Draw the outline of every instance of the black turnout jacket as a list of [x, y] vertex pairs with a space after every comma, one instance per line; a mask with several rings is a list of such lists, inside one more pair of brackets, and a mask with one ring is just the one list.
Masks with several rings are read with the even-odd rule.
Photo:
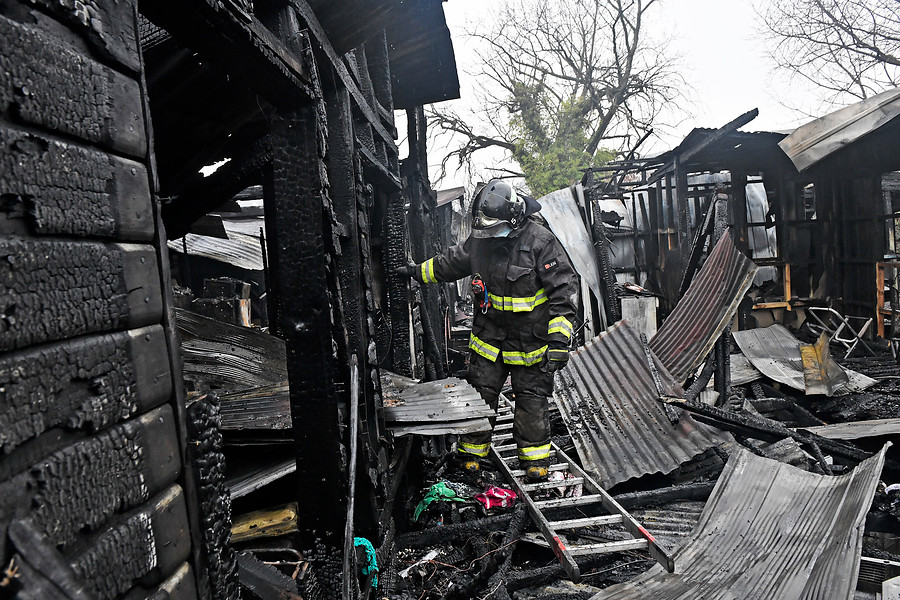
[[553, 233], [531, 218], [508, 238], [471, 238], [418, 265], [414, 277], [422, 283], [453, 281], [469, 275], [480, 275], [485, 284], [490, 305], [485, 313], [480, 310], [475, 298], [476, 311], [469, 346], [472, 351], [492, 361], [502, 359], [505, 364], [529, 366], [539, 363], [550, 343], [567, 345], [572, 335], [578, 287], [576, 275], [563, 248]]

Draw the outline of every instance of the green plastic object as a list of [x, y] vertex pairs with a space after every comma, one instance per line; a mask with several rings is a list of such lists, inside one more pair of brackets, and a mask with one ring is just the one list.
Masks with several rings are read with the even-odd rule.
[[458, 495], [457, 492], [443, 481], [440, 481], [431, 486], [431, 487], [423, 499], [417, 506], [414, 513], [414, 520], [418, 520], [421, 513], [431, 504], [436, 501], [448, 501], [465, 502], [466, 499]]

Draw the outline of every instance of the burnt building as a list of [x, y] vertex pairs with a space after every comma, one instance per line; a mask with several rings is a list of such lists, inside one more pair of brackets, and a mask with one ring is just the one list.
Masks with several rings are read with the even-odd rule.
[[[431, 238], [436, 197], [427, 178], [423, 105], [459, 96], [451, 39], [439, 0], [398, 1], [236, 0], [54, 2], [14, 0], [0, 5], [0, 197], [3, 201], [0, 354], [0, 563], [11, 574], [3, 585], [19, 598], [233, 598], [237, 592], [237, 559], [227, 543], [230, 528], [217, 399], [202, 389], [186, 396], [173, 286], [193, 284], [181, 264], [173, 275], [167, 243], [192, 233], [226, 237], [222, 216], [246, 210], [234, 199], [258, 189], [262, 269], [250, 268], [262, 293], [237, 292], [236, 299], [264, 302], [265, 315], [248, 312], [246, 321], [263, 320], [282, 348], [291, 430], [285, 437], [293, 499], [300, 547], [317, 572], [315, 581], [328, 597], [349, 592], [356, 570], [352, 537], [367, 537], [379, 550], [392, 544], [390, 442], [381, 417], [378, 369], [434, 378], [445, 372], [440, 291], [411, 292], [390, 270], [436, 251]], [[401, 158], [396, 140], [403, 135], [409, 142], [409, 155]], [[206, 177], [200, 169], [221, 164]]]

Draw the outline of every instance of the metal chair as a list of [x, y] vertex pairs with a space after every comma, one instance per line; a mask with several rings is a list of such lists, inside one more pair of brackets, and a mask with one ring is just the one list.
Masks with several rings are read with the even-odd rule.
[[[827, 334], [830, 342], [838, 342], [847, 349], [845, 357], [849, 358], [852, 352], [860, 345], [872, 356], [877, 355], [867, 343], [862, 339], [874, 320], [870, 317], [844, 316], [834, 309], [829, 307], [807, 307], [807, 314], [814, 322], [809, 323], [810, 329], [815, 333], [819, 334], [823, 332]], [[851, 320], [857, 321], [857, 326], [861, 325], [858, 331], [851, 324]]]

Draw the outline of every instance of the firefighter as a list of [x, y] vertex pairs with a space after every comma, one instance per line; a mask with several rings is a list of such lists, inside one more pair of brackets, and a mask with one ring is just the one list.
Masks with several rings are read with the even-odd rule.
[[[501, 389], [509, 374], [515, 396], [513, 433], [520, 465], [529, 481], [546, 481], [550, 462], [550, 432], [547, 401], [553, 390], [553, 373], [567, 363], [578, 289], [575, 273], [558, 239], [533, 216], [541, 207], [535, 199], [519, 194], [505, 181], [493, 180], [480, 190], [473, 204], [473, 231], [467, 240], [420, 264], [403, 266], [397, 271], [424, 283], [453, 281], [472, 274], [476, 311], [469, 343], [470, 355], [468, 380], [496, 412]], [[458, 457], [467, 471], [476, 472], [480, 469], [479, 460], [488, 454], [491, 432], [462, 435], [458, 447]]]

